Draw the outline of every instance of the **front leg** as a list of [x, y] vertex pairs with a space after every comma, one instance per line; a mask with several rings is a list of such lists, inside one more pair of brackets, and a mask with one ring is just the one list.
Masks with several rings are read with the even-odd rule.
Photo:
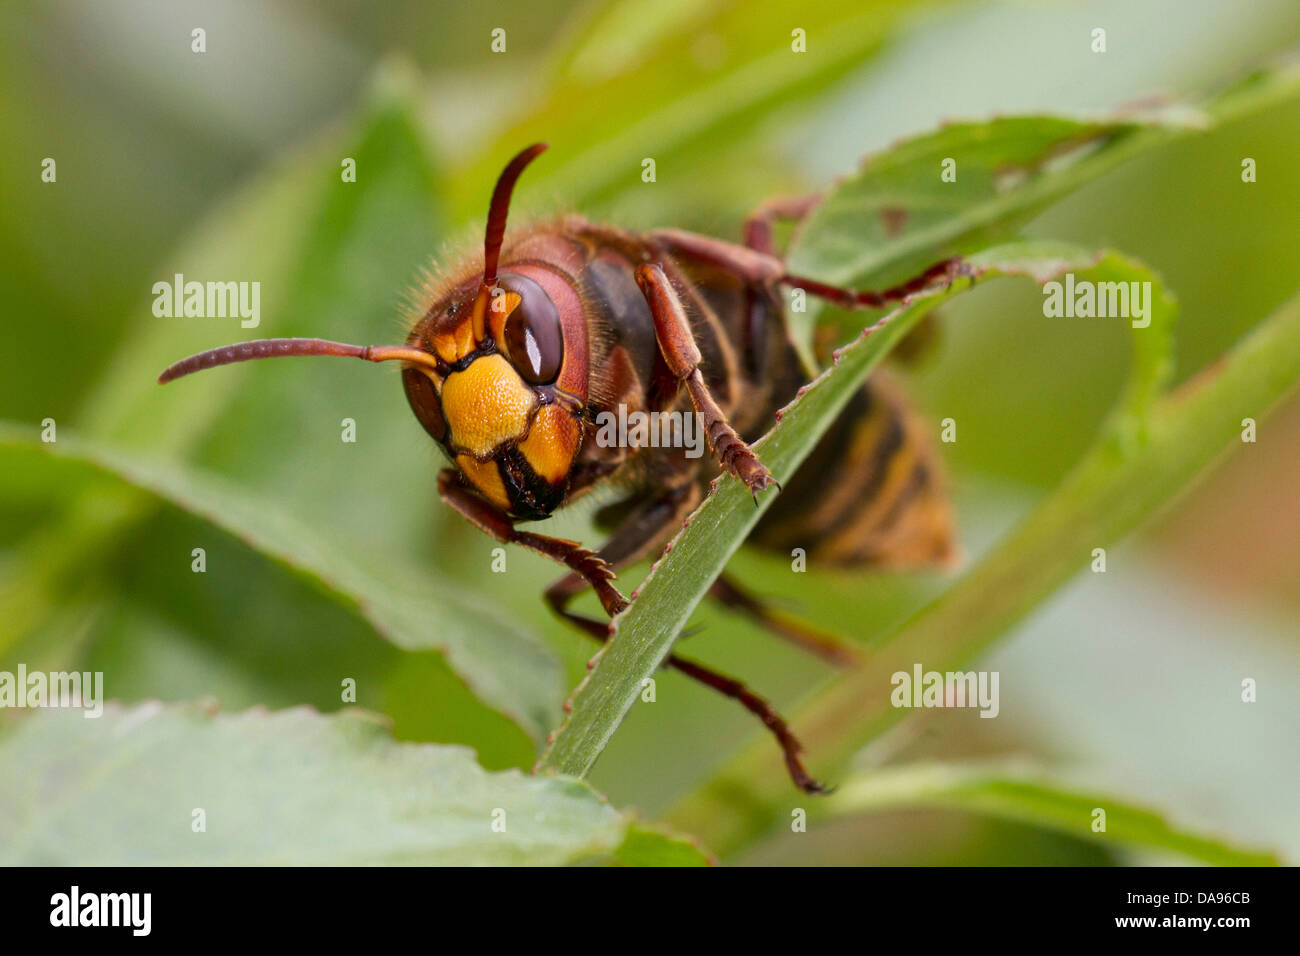
[[[631, 563], [662, 547], [666, 536], [670, 535], [700, 500], [699, 487], [691, 480], [643, 502], [620, 525], [600, 553], [613, 567]], [[668, 655], [663, 664], [737, 701], [760, 720], [776, 738], [793, 782], [804, 792], [814, 794], [828, 792], [806, 769], [802, 760], [802, 746], [784, 719], [766, 699], [753, 692], [742, 682], [673, 653]], [[570, 573], [547, 589], [546, 599], [557, 613], [602, 643], [609, 639], [609, 624], [568, 611], [568, 602], [585, 587], [581, 576]]]
[[511, 517], [484, 499], [465, 483], [459, 472], [454, 469], [443, 469], [438, 475], [438, 489], [441, 499], [481, 530], [502, 543], [519, 544], [566, 566], [591, 586], [599, 598], [604, 609], [611, 617], [623, 610], [629, 603], [612, 583], [616, 576], [609, 564], [594, 552], [581, 546], [578, 542], [517, 530]]
[[[700, 488], [686, 475], [662, 493], [644, 500], [622, 521], [597, 555], [612, 569], [619, 569], [657, 552], [681, 525], [682, 520], [694, 510], [700, 499]], [[571, 572], [558, 580], [546, 590], [545, 599], [558, 615], [587, 633], [603, 641], [608, 634], [608, 622], [595, 620], [569, 610], [568, 606], [572, 599], [584, 591], [588, 583], [582, 575]]]
[[686, 388], [696, 413], [702, 417], [706, 439], [723, 468], [744, 482], [756, 501], [758, 491], [777, 483], [763, 464], [730, 424], [710, 392], [699, 367], [702, 357], [693, 335], [684, 307], [661, 265], [653, 263], [637, 267], [636, 280], [649, 306], [660, 351], [672, 375]]

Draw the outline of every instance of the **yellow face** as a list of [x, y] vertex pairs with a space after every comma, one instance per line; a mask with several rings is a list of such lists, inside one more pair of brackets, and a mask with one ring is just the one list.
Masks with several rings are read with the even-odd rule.
[[[502, 276], [503, 286], [492, 296], [478, 295], [471, 306], [444, 313], [435, 330], [424, 342], [446, 368], [444, 373], [409, 367], [405, 373], [407, 392], [413, 409], [432, 436], [443, 444], [466, 479], [493, 505], [517, 517], [543, 518], [563, 500], [569, 469], [582, 439], [581, 406], [557, 384], [564, 353], [557, 318], [553, 328], [540, 327], [555, 310], [536, 283], [518, 276]], [[475, 341], [474, 325], [485, 330], [485, 341]]]
[[474, 359], [464, 370], [450, 373], [443, 383], [441, 393], [442, 409], [449, 429], [448, 444], [453, 450], [466, 452], [478, 460], [488, 459], [504, 444], [516, 444], [526, 435], [531, 418], [539, 403], [534, 390], [526, 385], [504, 357], [499, 354], [489, 354]]

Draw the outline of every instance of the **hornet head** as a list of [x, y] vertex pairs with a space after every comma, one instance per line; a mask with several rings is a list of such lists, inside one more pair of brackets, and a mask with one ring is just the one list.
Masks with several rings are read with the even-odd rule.
[[585, 324], [576, 291], [555, 272], [525, 262], [499, 273], [498, 264], [513, 186], [525, 167], [548, 146], [537, 143], [515, 156], [502, 173], [492, 195], [486, 229], [483, 273], [441, 292], [413, 327], [404, 346], [357, 346], [317, 339], [267, 339], [202, 352], [172, 365], [158, 378], [161, 383], [213, 366], [253, 359], [293, 355], [327, 355], [406, 363], [401, 376], [410, 407], [426, 431], [441, 445], [470, 484], [493, 505], [519, 519], [543, 519], [564, 500], [571, 466], [582, 442], [588, 373]]

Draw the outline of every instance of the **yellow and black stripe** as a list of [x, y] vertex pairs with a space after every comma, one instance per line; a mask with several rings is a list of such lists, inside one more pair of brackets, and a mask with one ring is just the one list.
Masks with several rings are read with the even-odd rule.
[[753, 533], [750, 543], [788, 553], [795, 548], [804, 548], [810, 563], [900, 569], [949, 564], [954, 556], [952, 517], [940, 467], [924, 423], [911, 411], [896, 385], [878, 371], [840, 414]]

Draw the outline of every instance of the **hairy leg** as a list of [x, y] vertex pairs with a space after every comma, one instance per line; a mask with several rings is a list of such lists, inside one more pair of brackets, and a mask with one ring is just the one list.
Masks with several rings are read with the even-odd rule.
[[[643, 503], [626, 517], [596, 556], [612, 568], [618, 568], [642, 558], [659, 547], [698, 503], [700, 496], [698, 485], [690, 481]], [[780, 714], [763, 698], [752, 691], [742, 682], [672, 653], [663, 664], [735, 700], [760, 719], [776, 738], [793, 781], [802, 791], [820, 794], [826, 790], [806, 771], [801, 758], [802, 746]], [[587, 588], [588, 582], [580, 573], [572, 572], [554, 583], [546, 592], [546, 599], [556, 613], [602, 644], [609, 636], [609, 623], [567, 610], [570, 600]]]
[[758, 491], [776, 483], [766, 468], [730, 424], [705, 382], [700, 368], [701, 354], [695, 341], [687, 315], [676, 292], [661, 266], [653, 263], [638, 267], [635, 277], [650, 307], [660, 351], [673, 375], [686, 389], [696, 412], [701, 416], [706, 437], [722, 467], [742, 481], [756, 499]]
[[[684, 482], [640, 504], [622, 521], [596, 556], [610, 568], [616, 570], [643, 558], [662, 545], [680, 523], [696, 506], [700, 499], [699, 487], [692, 481]], [[568, 610], [568, 603], [590, 584], [582, 574], [573, 571], [558, 580], [547, 589], [544, 597], [556, 613], [585, 632], [603, 641], [608, 631], [608, 622], [583, 616]]]
[[834, 285], [788, 273], [782, 260], [772, 253], [681, 230], [664, 229], [651, 232], [652, 238], [667, 251], [679, 250], [729, 271], [745, 280], [761, 284], [782, 285], [798, 288], [845, 309], [881, 308], [941, 283], [949, 284], [958, 277], [969, 274], [965, 261], [956, 256], [937, 263], [913, 278], [884, 290], [858, 290]]
[[611, 617], [626, 607], [627, 601], [612, 583], [615, 577], [613, 569], [595, 553], [576, 542], [518, 530], [510, 518], [467, 486], [456, 469], [444, 469], [438, 476], [438, 491], [444, 501], [481, 530], [503, 543], [519, 544], [568, 567], [594, 589], [605, 610]]

